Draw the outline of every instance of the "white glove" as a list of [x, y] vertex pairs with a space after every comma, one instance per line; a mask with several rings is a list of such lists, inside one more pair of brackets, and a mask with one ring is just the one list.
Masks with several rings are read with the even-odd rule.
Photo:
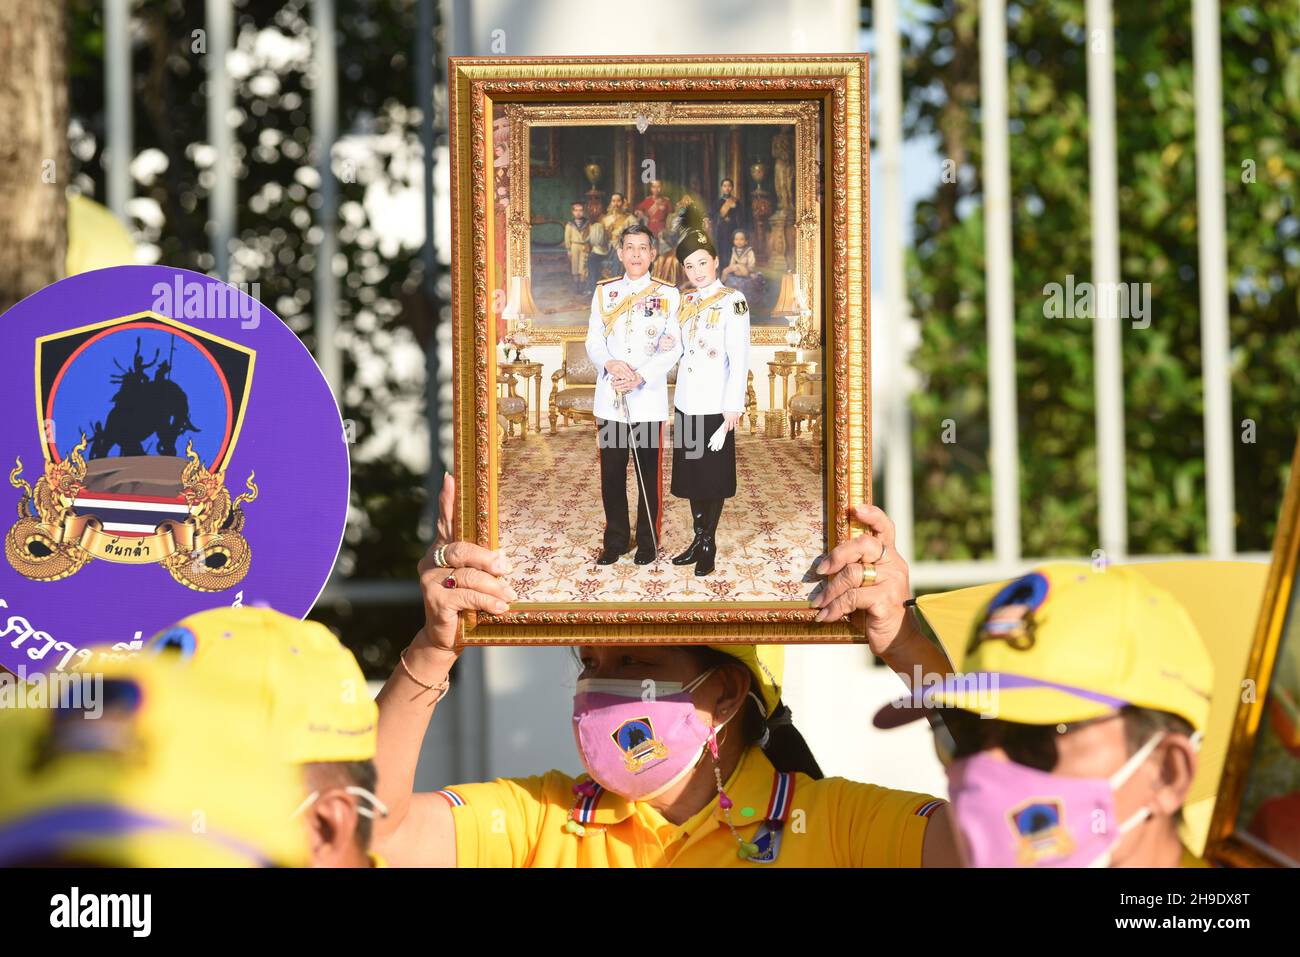
[[713, 434], [708, 443], [709, 448], [715, 452], [720, 451], [724, 443], [727, 432], [725, 421]]

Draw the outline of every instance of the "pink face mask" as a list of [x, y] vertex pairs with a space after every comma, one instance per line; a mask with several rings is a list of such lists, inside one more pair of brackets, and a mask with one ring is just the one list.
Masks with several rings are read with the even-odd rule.
[[998, 759], [984, 752], [954, 761], [948, 769], [949, 792], [964, 845], [968, 867], [1106, 867], [1119, 838], [1151, 816], [1151, 809], [1146, 806], [1121, 823], [1116, 823], [1114, 793], [1150, 755], [1164, 734], [1156, 734], [1110, 778], [1084, 778], [1063, 776]]
[[699, 720], [690, 693], [712, 673], [708, 670], [685, 686], [675, 683], [614, 679], [582, 679], [577, 682], [573, 714], [576, 743], [587, 771], [600, 786], [630, 800], [648, 800], [671, 788], [696, 766], [710, 737], [710, 727]]

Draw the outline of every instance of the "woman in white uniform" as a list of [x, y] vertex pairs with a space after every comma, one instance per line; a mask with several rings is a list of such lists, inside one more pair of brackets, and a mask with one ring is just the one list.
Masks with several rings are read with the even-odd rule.
[[674, 439], [671, 494], [690, 500], [695, 536], [689, 547], [671, 560], [676, 566], [694, 563], [696, 576], [708, 575], [714, 570], [717, 551], [717, 528], [725, 499], [736, 495], [735, 428], [744, 410], [748, 368], [749, 328], [748, 304], [742, 292], [723, 286], [717, 277], [719, 263], [715, 247], [703, 230], [690, 229], [677, 248], [676, 257], [694, 288], [684, 295], [679, 316], [683, 350], [676, 381]]

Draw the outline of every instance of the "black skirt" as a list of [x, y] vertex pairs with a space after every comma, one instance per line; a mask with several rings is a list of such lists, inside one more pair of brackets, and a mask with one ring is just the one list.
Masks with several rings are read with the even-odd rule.
[[729, 498], [736, 494], [736, 476], [735, 429], [727, 432], [721, 449], [715, 453], [708, 446], [709, 439], [724, 422], [722, 413], [703, 415], [686, 415], [674, 408], [674, 427], [672, 473], [670, 491], [675, 497], [700, 499]]

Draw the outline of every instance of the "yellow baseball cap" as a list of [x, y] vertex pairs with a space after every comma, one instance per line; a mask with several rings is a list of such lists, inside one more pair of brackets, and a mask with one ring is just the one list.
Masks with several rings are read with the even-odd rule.
[[129, 867], [303, 865], [308, 857], [303, 826], [289, 817], [301, 799], [301, 777], [265, 744], [265, 734], [246, 716], [251, 703], [240, 687], [168, 663], [138, 658], [124, 662], [100, 661], [95, 672], [84, 672], [66, 700], [36, 703], [34, 682], [26, 687], [28, 707], [0, 709], [0, 865], [60, 861]]
[[150, 639], [145, 648], [161, 656], [176, 655], [189, 660], [193, 670], [221, 675], [249, 686], [265, 730], [291, 764], [372, 760], [376, 748], [378, 708], [367, 689], [365, 679], [352, 653], [321, 623], [299, 620], [262, 606], [212, 609], [188, 617]]
[[[934, 703], [1016, 723], [1051, 724], [1078, 722], [1110, 714], [1127, 704], [1183, 716], [1196, 731], [1207, 729], [1215, 671], [1209, 653], [1188, 611], [1171, 593], [1140, 572], [1140, 566], [1109, 566], [1099, 570], [1088, 564], [1060, 562], [1041, 565], [1022, 577], [1001, 585], [983, 605], [953, 659], [962, 674], [934, 691]], [[931, 604], [924, 597], [917, 602], [924, 614]]]
[[781, 698], [781, 683], [783, 676], [784, 650], [782, 645], [716, 644], [708, 646], [738, 660], [749, 669], [756, 682], [753, 690], [760, 694], [768, 717], [773, 714]]
[[[1066, 565], [1069, 571], [1108, 575], [1120, 570], [1144, 579], [1149, 586], [1173, 598], [1189, 617], [1210, 659], [1213, 673], [1212, 706], [1205, 724], [1187, 718], [1204, 735], [1198, 755], [1197, 771], [1183, 807], [1184, 843], [1195, 855], [1203, 852], [1233, 728], [1242, 680], [1245, 676], [1268, 571], [1266, 563], [1180, 560], [1109, 567], [1106, 572], [1093, 572], [1089, 565]], [[983, 668], [973, 654], [967, 656], [973, 634], [993, 599], [1012, 583], [1000, 582], [923, 596], [917, 600], [918, 608], [943, 647], [955, 671]], [[912, 709], [887, 706], [877, 716], [877, 726], [891, 726], [921, 713]], [[1082, 676], [1092, 673], [1087, 662], [1079, 669], [1070, 661], [1060, 665]], [[985, 658], [991, 647], [986, 640], [975, 646]], [[1050, 632], [1036, 631], [1038, 637], [1060, 634], [1054, 629]], [[1102, 619], [1089, 617], [1086, 629]], [[1092, 636], [1083, 634], [1086, 649]]]

